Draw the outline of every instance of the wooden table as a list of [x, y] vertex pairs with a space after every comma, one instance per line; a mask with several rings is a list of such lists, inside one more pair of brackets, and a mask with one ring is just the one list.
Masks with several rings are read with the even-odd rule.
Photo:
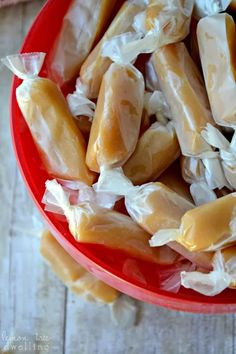
[[[67, 290], [44, 263], [39, 254], [39, 239], [38, 235], [42, 227], [39, 217], [27, 192], [17, 168], [12, 149], [9, 128], [9, 120], [8, 103], [11, 74], [5, 70], [0, 73], [0, 175], [0, 195], [1, 205], [0, 228], [1, 232], [0, 251], [3, 255], [0, 260], [0, 347], [5, 344], [6, 336], [12, 333], [26, 336], [28, 341], [28, 347], [37, 340], [39, 350], [29, 349], [27, 353], [72, 354], [156, 354], [190, 354], [227, 354], [236, 353], [235, 344], [235, 325], [236, 315], [195, 315], [171, 311], [146, 304], [140, 302], [140, 319], [138, 325], [128, 329], [122, 329], [112, 323], [108, 307], [104, 305], [97, 305], [85, 302], [71, 294]], [[39, 0], [0, 10], [0, 57], [17, 51], [31, 22], [45, 1]]]

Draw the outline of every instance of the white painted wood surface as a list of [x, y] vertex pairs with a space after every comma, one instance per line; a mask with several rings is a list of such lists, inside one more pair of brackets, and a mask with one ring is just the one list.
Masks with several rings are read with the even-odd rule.
[[[118, 328], [111, 320], [108, 307], [104, 305], [89, 304], [69, 293], [43, 262], [39, 254], [39, 239], [37, 235], [41, 228], [37, 213], [27, 193], [17, 169], [11, 145], [8, 121], [8, 102], [11, 74], [5, 70], [0, 72], [0, 197], [1, 204], [0, 223], [1, 236], [0, 244], [0, 347], [5, 344], [6, 338], [14, 330], [15, 335], [25, 335], [27, 340], [26, 347], [19, 352], [59, 354], [126, 354], [190, 354], [227, 354], [236, 353], [235, 346], [235, 325], [236, 315], [194, 315], [171, 311], [146, 304], [140, 303], [140, 320], [137, 326], [129, 329]], [[30, 24], [44, 2], [35, 0], [31, 3], [22, 4], [14, 7], [0, 9], [0, 57], [17, 51]], [[31, 346], [37, 338], [37, 351]]]

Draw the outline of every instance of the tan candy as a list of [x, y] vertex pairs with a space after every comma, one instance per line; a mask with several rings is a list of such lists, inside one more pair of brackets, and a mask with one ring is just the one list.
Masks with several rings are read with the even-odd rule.
[[118, 35], [127, 31], [133, 31], [132, 26], [133, 21], [134, 17], [137, 13], [141, 11], [141, 7], [131, 2], [125, 2], [119, 11], [106, 32], [103, 37], [86, 59], [83, 64], [80, 71], [80, 78], [83, 84], [85, 84], [87, 88], [87, 97], [93, 98], [97, 98], [98, 96], [103, 76], [111, 64], [112, 63], [110, 59], [102, 56], [102, 46], [105, 41], [110, 39], [114, 36]]
[[104, 75], [91, 130], [86, 158], [86, 162], [89, 168], [93, 171], [99, 172], [101, 166], [112, 167], [122, 166], [129, 158], [135, 149], [138, 139], [140, 128], [143, 107], [144, 87], [144, 83], [142, 74], [132, 66], [129, 65], [125, 66], [113, 63]]
[[165, 126], [157, 122], [153, 124], [150, 128], [146, 130], [139, 140], [133, 154], [124, 166], [124, 173], [133, 183], [139, 185], [157, 179], [170, 165], [173, 161], [177, 159], [180, 153], [177, 137], [174, 129], [171, 123], [170, 123]]
[[156, 263], [174, 264], [178, 256], [174, 251], [168, 250], [170, 254], [167, 259], [163, 258], [163, 249], [157, 250], [150, 249], [148, 241], [151, 236], [140, 227], [128, 216], [107, 208], [87, 202], [81, 203], [75, 206], [70, 205], [67, 195], [59, 184], [54, 180], [52, 181], [47, 181], [46, 183], [47, 197], [49, 192], [56, 201], [58, 207], [62, 208], [69, 224], [69, 228], [71, 233], [78, 242], [101, 244], [113, 249], [117, 249], [125, 252], [132, 257], [134, 257]]
[[94, 180], [94, 174], [89, 171], [85, 163], [86, 147], [85, 141], [81, 133], [77, 127], [73, 117], [69, 110], [65, 99], [55, 83], [48, 79], [40, 78], [29, 80], [25, 80], [17, 89], [16, 93], [19, 106], [28, 125], [36, 145], [40, 153], [43, 162], [49, 174], [55, 177], [72, 180], [77, 178], [90, 186]]
[[235, 24], [233, 18], [227, 14], [217, 14], [217, 15], [206, 17], [199, 21], [197, 31], [198, 41], [203, 71], [207, 90], [214, 118], [217, 123], [224, 126], [231, 126], [236, 127], [236, 103], [235, 99], [236, 91], [236, 85], [235, 80], [236, 76], [235, 47], [236, 37]]
[[201, 132], [208, 122], [213, 123], [213, 121], [209, 107], [208, 100], [203, 82], [200, 74], [183, 43], [178, 43], [166, 46], [155, 52], [152, 57], [152, 62], [159, 79], [161, 88], [171, 109], [181, 149], [184, 156], [198, 156], [211, 150], [209, 146], [201, 136]]
[[190, 251], [213, 251], [218, 249], [223, 246], [227, 246], [236, 241], [235, 218], [236, 194], [233, 193], [209, 203], [197, 207], [186, 212], [182, 218], [180, 228], [176, 230], [162, 230], [155, 235], [154, 236], [151, 242], [152, 245], [159, 246], [174, 240], [178, 242]]
[[55, 81], [61, 85], [66, 82], [74, 78], [79, 72], [80, 68], [93, 46], [102, 34], [108, 21], [114, 7], [117, 1], [115, 0], [109, 1], [111, 0], [72, 0], [71, 4], [63, 20], [62, 27], [56, 40], [54, 46], [49, 55], [48, 61], [47, 63], [50, 77]]
[[64, 249], [56, 240], [49, 231], [45, 231], [42, 236], [41, 240], [40, 249], [41, 254], [49, 264], [52, 270], [71, 290], [77, 294], [85, 296], [89, 300], [97, 301], [101, 301], [107, 303], [115, 301], [119, 295], [118, 291], [112, 288], [108, 285], [97, 279], [91, 274], [86, 271], [86, 269], [79, 265]]
[[184, 180], [181, 176], [180, 161], [178, 160], [172, 164], [158, 179], [158, 182], [160, 182], [165, 185], [176, 193], [183, 197], [193, 203], [191, 195], [189, 191], [189, 186]]
[[[112, 193], [125, 196], [125, 203], [127, 211], [134, 221], [138, 224], [151, 235], [164, 228], [168, 228], [179, 227], [181, 221], [181, 217], [190, 209], [194, 208], [194, 205], [189, 201], [161, 183], [157, 182], [153, 183], [148, 183], [141, 186], [134, 187], [130, 181], [124, 176], [121, 169], [115, 169], [108, 171], [103, 171], [99, 178], [98, 183], [96, 186], [97, 190], [108, 193]], [[211, 269], [211, 261], [212, 255], [206, 256], [199, 253], [190, 252], [182, 246], [181, 247], [175, 242], [171, 242], [168, 246], [175, 250], [186, 258], [190, 259], [193, 262], [208, 269]]]

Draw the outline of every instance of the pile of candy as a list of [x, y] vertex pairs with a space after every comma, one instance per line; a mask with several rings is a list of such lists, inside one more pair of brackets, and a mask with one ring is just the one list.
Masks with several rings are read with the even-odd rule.
[[[57, 179], [47, 181], [43, 201], [48, 211], [65, 214], [70, 231], [78, 242], [95, 243], [122, 250], [136, 258], [160, 264], [175, 264], [184, 259], [188, 260], [188, 266], [181, 271], [181, 285], [209, 296], [216, 295], [228, 287], [236, 287], [236, 192], [236, 120], [236, 34], [233, 16], [236, 1], [166, 0], [135, 0], [126, 2], [103, 0], [73, 0], [66, 14], [59, 34], [52, 49], [46, 58], [48, 78], [38, 77], [45, 58], [45, 53], [31, 53], [6, 57], [3, 61], [23, 82], [16, 90], [17, 101], [39, 151], [44, 165], [50, 176]], [[69, 94], [66, 101], [60, 89], [77, 78], [75, 92]], [[126, 210], [122, 213], [117, 211], [115, 205], [120, 198], [124, 200]]]

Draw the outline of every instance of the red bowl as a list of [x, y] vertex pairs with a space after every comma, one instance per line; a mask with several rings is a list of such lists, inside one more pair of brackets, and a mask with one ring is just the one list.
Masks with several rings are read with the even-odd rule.
[[[92, 273], [99, 278], [120, 291], [140, 300], [172, 309], [200, 313], [228, 313], [236, 311], [236, 298], [234, 290], [227, 290], [215, 297], [207, 297], [199, 294], [193, 291], [181, 288], [178, 294], [169, 293], [160, 289], [160, 274], [163, 267], [131, 258], [124, 253], [108, 249], [102, 246], [83, 244], [76, 242], [70, 233], [66, 222], [62, 220], [56, 215], [44, 211], [44, 206], [41, 202], [45, 187], [45, 182], [49, 177], [43, 166], [25, 121], [23, 118], [16, 101], [15, 90], [22, 81], [15, 77], [13, 79], [10, 102], [11, 120], [11, 128], [13, 143], [18, 164], [27, 187], [32, 197], [43, 217], [47, 222], [51, 230], [59, 242], [67, 251], [71, 256]], [[34, 22], [26, 38], [22, 47], [21, 52], [25, 52], [42, 51], [48, 53], [59, 30], [62, 22], [63, 17], [70, 3], [68, 0], [49, 0], [43, 8]], [[42, 72], [42, 76], [47, 76], [46, 64]]]

